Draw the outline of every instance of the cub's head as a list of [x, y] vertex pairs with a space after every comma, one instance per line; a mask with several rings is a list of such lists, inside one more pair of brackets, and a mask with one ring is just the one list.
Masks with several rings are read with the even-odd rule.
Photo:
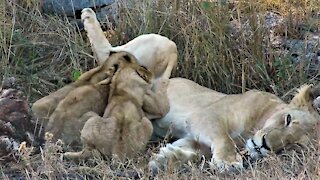
[[154, 79], [154, 76], [152, 72], [151, 72], [146, 68], [137, 64], [136, 61], [135, 57], [129, 54], [130, 53], [126, 53], [121, 55], [123, 56], [119, 58], [117, 62], [113, 63], [112, 67], [114, 72], [115, 72], [112, 78], [111, 87], [111, 91], [110, 96], [113, 93], [117, 92], [117, 94], [122, 93], [131, 94], [135, 96], [142, 96], [146, 90], [147, 88], [151, 88], [152, 83]]
[[122, 52], [110, 52], [110, 56], [104, 62], [104, 63], [95, 68], [88, 71], [81, 75], [78, 80], [87, 81], [88, 81], [93, 84], [95, 84], [107, 78], [109, 78], [113, 76], [117, 69], [116, 68], [117, 65], [122, 62], [125, 61], [132, 64], [136, 64], [137, 62], [136, 58], [131, 54], [130, 53], [121, 51]]
[[310, 142], [310, 138], [314, 135], [315, 129], [320, 121], [318, 112], [314, 109], [313, 104], [313, 100], [312, 85], [306, 85], [302, 86], [298, 92], [292, 100], [286, 107], [282, 109], [277, 111], [267, 119], [262, 129], [256, 132], [252, 139], [247, 140], [246, 147], [250, 155], [253, 159], [257, 159], [268, 154], [268, 152], [278, 152], [286, 147], [290, 145], [297, 144], [305, 146]]

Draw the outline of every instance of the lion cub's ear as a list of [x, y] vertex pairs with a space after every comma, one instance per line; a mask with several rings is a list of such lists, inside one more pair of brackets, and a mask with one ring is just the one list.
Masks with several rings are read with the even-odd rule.
[[290, 104], [295, 106], [298, 107], [302, 107], [307, 106], [307, 107], [311, 105], [313, 101], [313, 96], [312, 89], [313, 85], [304, 85], [299, 88], [298, 92], [291, 101]]
[[142, 66], [140, 66], [136, 71], [138, 75], [148, 83], [151, 83], [153, 78], [153, 73], [149, 71], [146, 67]]
[[131, 64], [137, 64], [137, 60], [135, 56], [127, 52], [124, 52], [122, 51], [117, 54], [121, 57], [120, 62], [120, 64], [124, 65]]
[[136, 64], [137, 62], [136, 58], [134, 57], [136, 56], [131, 55], [133, 54], [128, 53], [122, 57], [129, 63], [131, 63]]
[[111, 83], [111, 78], [109, 77], [99, 82], [98, 85], [107, 85]]

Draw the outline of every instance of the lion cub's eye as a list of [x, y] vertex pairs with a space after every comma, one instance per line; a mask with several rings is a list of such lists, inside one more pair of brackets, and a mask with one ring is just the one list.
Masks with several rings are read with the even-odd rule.
[[285, 125], [288, 126], [289, 126], [292, 120], [292, 118], [290, 114], [288, 114], [287, 116], [286, 114], [285, 121]]

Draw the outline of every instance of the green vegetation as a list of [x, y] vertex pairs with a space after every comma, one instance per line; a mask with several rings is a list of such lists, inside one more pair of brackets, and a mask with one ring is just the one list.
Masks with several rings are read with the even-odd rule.
[[[158, 33], [168, 37], [177, 43], [179, 54], [178, 66], [175, 76], [188, 78], [210, 88], [227, 93], [237, 93], [254, 88], [268, 91], [276, 94], [287, 100], [293, 91], [302, 84], [318, 82], [320, 71], [310, 72], [311, 62], [303, 60], [298, 62], [294, 62], [291, 55], [279, 53], [279, 49], [273, 48], [270, 40], [264, 38], [271, 34], [264, 24], [263, 14], [268, 11], [275, 12], [285, 19], [284, 24], [276, 29], [276, 33], [286, 39], [293, 38], [304, 40], [307, 33], [319, 33], [320, 19], [320, 1], [316, 0], [241, 0], [236, 3], [218, 3], [207, 1], [195, 1], [163, 0], [153, 4], [148, 0], [141, 0], [129, 5], [120, 2], [119, 15], [116, 27], [110, 27], [112, 31], [111, 44], [120, 45], [141, 34], [148, 33]], [[39, 11], [36, 1], [29, 0], [24, 4], [16, 4], [9, 0], [0, 1], [0, 78], [13, 76], [17, 78], [17, 83], [27, 96], [30, 103], [78, 78], [81, 73], [95, 66], [94, 60], [90, 50], [90, 45], [86, 40], [86, 36], [67, 18], [46, 15]], [[48, 142], [45, 150], [40, 154], [33, 156], [26, 155], [13, 169], [8, 169], [6, 164], [0, 167], [3, 178], [11, 179], [12, 175], [19, 172], [27, 179], [53, 178], [75, 178], [79, 177], [116, 178], [117, 172], [136, 171], [140, 177], [147, 177], [147, 163], [150, 155], [153, 150], [149, 150], [146, 156], [124, 162], [114, 160], [110, 162], [97, 159], [86, 163], [82, 162], [78, 164], [60, 159], [61, 145]], [[312, 148], [297, 152], [286, 152], [280, 156], [272, 156], [263, 160], [244, 172], [238, 174], [226, 175], [216, 174], [207, 169], [207, 165], [203, 162], [191, 163], [180, 169], [171, 169], [165, 174], [160, 175], [159, 179], [196, 179], [219, 178], [282, 179], [296, 178], [301, 179], [320, 179], [320, 145], [316, 143]], [[243, 27], [234, 34], [230, 21], [240, 21]], [[250, 26], [248, 30], [244, 24]]]

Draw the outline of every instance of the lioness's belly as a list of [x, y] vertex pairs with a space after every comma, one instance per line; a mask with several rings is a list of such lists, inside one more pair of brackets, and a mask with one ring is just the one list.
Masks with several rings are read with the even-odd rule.
[[195, 112], [198, 112], [207, 107], [219, 99], [225, 96], [225, 94], [217, 92], [199, 85], [196, 83], [190, 80], [182, 78], [172, 78], [169, 83], [168, 90], [167, 90], [170, 107], [170, 109], [166, 116], [160, 119], [153, 121], [154, 132], [152, 140], [156, 140], [160, 138], [164, 138], [169, 132], [175, 138], [180, 138], [188, 136], [189, 130], [190, 119]]

